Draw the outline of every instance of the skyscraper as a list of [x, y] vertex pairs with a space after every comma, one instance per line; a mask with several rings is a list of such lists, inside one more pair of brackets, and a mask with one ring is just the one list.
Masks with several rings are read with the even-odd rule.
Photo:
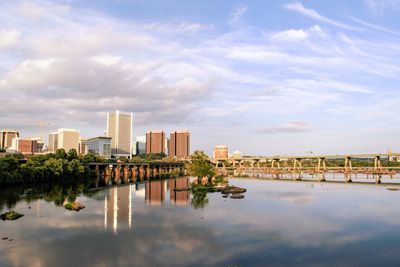
[[12, 146], [12, 142], [13, 138], [19, 137], [19, 132], [16, 130], [15, 130], [4, 129], [0, 130], [0, 148], [6, 149]]
[[126, 113], [118, 111], [107, 113], [107, 137], [112, 137], [111, 150], [111, 154], [116, 157], [121, 156], [131, 157], [132, 153], [132, 127], [133, 113]]
[[165, 133], [162, 131], [148, 131], [146, 134], [146, 154], [163, 153], [165, 153]]
[[181, 131], [177, 131], [170, 133], [170, 138], [169, 157], [180, 159], [187, 157], [190, 155], [190, 135], [189, 131], [185, 130]]

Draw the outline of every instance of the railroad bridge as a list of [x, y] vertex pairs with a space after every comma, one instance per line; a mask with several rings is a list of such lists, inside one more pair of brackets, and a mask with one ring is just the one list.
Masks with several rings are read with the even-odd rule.
[[[390, 166], [382, 167], [382, 159], [396, 159], [400, 158], [400, 153], [392, 153], [390, 154], [354, 154], [332, 155], [287, 156], [277, 156], [255, 157], [250, 156], [227, 158], [212, 159], [212, 162], [216, 167], [219, 173], [226, 174], [228, 169], [233, 169], [235, 174], [247, 174], [251, 173], [268, 174], [275, 178], [279, 178], [283, 175], [289, 175], [296, 180], [301, 180], [304, 173], [312, 175], [319, 175], [321, 182], [325, 180], [324, 173], [344, 173], [346, 183], [352, 181], [351, 174], [361, 174], [377, 176], [376, 182], [380, 184], [380, 177], [383, 175], [393, 176], [400, 173], [400, 167]], [[339, 167], [327, 167], [327, 160], [334, 160], [342, 166]], [[352, 163], [355, 160], [362, 160], [364, 166], [360, 166], [354, 167]], [[373, 161], [373, 166], [367, 164]], [[307, 162], [307, 166], [305, 166], [304, 162]]]
[[108, 185], [113, 183], [117, 184], [141, 181], [159, 178], [164, 178], [172, 176], [170, 175], [180, 176], [184, 175], [184, 162], [170, 161], [172, 162], [162, 161], [154, 161], [149, 162], [109, 163], [90, 163], [88, 164], [90, 168], [96, 170], [96, 175], [100, 184]]

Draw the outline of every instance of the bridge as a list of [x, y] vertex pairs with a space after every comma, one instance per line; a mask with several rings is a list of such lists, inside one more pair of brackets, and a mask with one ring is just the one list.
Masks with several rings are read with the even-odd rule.
[[125, 163], [121, 162], [113, 163], [90, 163], [88, 164], [91, 169], [95, 170], [98, 184], [108, 185], [114, 183], [114, 184], [127, 183], [167, 177], [173, 176], [182, 176], [184, 173], [184, 162], [170, 161], [153, 161], [149, 162], [131, 162]]
[[[296, 180], [300, 180], [304, 178], [304, 174], [312, 176], [319, 176], [318, 181], [326, 181], [325, 174], [333, 174], [342, 173], [344, 177], [344, 182], [352, 182], [352, 175], [362, 174], [373, 177], [376, 183], [381, 183], [382, 176], [388, 176], [392, 177], [400, 173], [400, 164], [397, 166], [388, 166], [384, 167], [382, 164], [383, 159], [391, 160], [400, 158], [400, 153], [391, 153], [389, 154], [359, 154], [325, 155], [291, 156], [265, 156], [258, 157], [250, 156], [212, 159], [211, 161], [216, 167], [217, 171], [221, 174], [227, 174], [229, 169], [233, 170], [235, 175], [256, 174], [267, 174], [272, 178], [279, 179], [286, 175]], [[326, 161], [332, 161], [341, 166], [328, 167]], [[361, 166], [354, 167], [352, 163], [358, 159], [359, 166], [362, 162]], [[369, 162], [373, 162], [373, 166], [370, 166]]]

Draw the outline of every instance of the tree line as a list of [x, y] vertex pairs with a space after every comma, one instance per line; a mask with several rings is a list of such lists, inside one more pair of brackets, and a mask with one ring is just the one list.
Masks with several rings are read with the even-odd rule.
[[27, 161], [22, 163], [23, 156], [19, 154], [6, 155], [6, 156], [0, 158], [0, 184], [5, 185], [26, 183], [51, 181], [60, 180], [67, 180], [92, 177], [94, 175], [93, 171], [89, 169], [87, 163], [92, 162], [105, 162], [102, 157], [92, 154], [88, 154], [83, 156], [79, 155], [75, 149], [72, 149], [67, 152], [63, 149], [58, 149], [55, 153], [51, 153], [44, 155], [35, 155], [28, 158]]

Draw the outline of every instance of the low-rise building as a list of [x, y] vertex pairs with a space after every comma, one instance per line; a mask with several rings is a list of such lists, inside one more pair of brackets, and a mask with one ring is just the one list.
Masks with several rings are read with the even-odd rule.
[[13, 138], [15, 138], [19, 137], [19, 133], [17, 130], [3, 129], [1, 130], [0, 131], [0, 148], [5, 149], [9, 148], [12, 146], [12, 142]]
[[94, 137], [83, 141], [83, 143], [85, 147], [85, 154], [91, 153], [94, 154], [102, 156], [106, 158], [111, 158], [111, 146], [112, 138], [110, 137]]
[[228, 147], [225, 145], [218, 145], [214, 147], [214, 151], [213, 156], [214, 159], [227, 159], [228, 157]]

